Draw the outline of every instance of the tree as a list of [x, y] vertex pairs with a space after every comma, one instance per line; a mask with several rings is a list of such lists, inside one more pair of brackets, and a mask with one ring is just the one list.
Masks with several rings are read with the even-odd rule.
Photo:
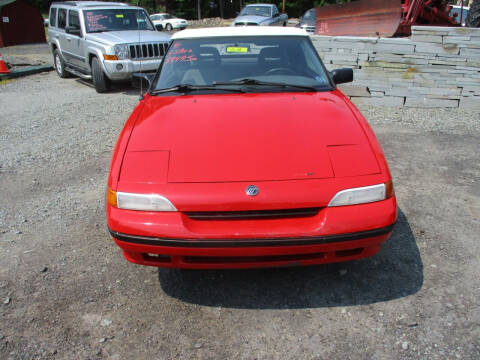
[[222, 18], [223, 20], [224, 16], [223, 5], [223, 0], [218, 0], [218, 4], [219, 8], [220, 18]]

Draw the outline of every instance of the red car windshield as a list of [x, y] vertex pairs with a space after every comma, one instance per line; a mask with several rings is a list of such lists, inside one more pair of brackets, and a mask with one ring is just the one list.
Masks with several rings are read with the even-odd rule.
[[[175, 40], [171, 45], [163, 61], [160, 71], [153, 86], [153, 91], [158, 93], [171, 88], [181, 86], [184, 90], [186, 85], [191, 86], [191, 91], [211, 90], [213, 86], [222, 86], [222, 90], [241, 86], [242, 92], [295, 91], [295, 87], [300, 91], [320, 91], [331, 90], [332, 86], [322, 63], [309, 38], [305, 36], [243, 36], [241, 37], [224, 37]], [[279, 86], [274, 90], [275, 84]]]

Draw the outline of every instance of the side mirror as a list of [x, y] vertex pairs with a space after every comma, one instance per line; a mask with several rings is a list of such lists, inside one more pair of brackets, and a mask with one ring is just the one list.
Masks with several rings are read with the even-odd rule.
[[336, 69], [330, 72], [333, 82], [336, 84], [348, 83], [353, 81], [353, 70], [349, 68], [343, 68], [341, 69]]
[[132, 76], [132, 87], [143, 90], [142, 93], [145, 93], [150, 87], [152, 83], [155, 76], [155, 74], [153, 73], [133, 73]]
[[80, 28], [79, 28], [75, 26], [67, 26], [65, 29], [66, 33], [73, 35], [80, 36], [81, 31]]

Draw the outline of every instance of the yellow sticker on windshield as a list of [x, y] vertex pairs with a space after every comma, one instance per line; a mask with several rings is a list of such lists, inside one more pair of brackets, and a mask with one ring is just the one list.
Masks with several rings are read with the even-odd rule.
[[124, 18], [124, 15], [122, 14], [116, 14], [116, 16], [115, 14], [116, 18]]
[[228, 52], [226, 53], [247, 53], [248, 51], [248, 47], [227, 47], [226, 51]]

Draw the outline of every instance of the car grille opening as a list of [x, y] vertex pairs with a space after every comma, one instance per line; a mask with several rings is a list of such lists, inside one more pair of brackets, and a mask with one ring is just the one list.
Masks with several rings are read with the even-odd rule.
[[129, 58], [137, 60], [150, 59], [160, 58], [164, 56], [168, 47], [168, 43], [147, 43], [143, 44], [133, 44], [129, 45]]
[[216, 211], [194, 212], [186, 212], [185, 214], [190, 218], [196, 220], [233, 220], [256, 219], [294, 218], [297, 217], [309, 217], [317, 215], [320, 209], [321, 208], [302, 208], [298, 209], [291, 209], [269, 210], [238, 211]]
[[322, 259], [325, 257], [325, 253], [312, 253], [308, 254], [283, 255], [261, 256], [243, 256], [227, 257], [193, 256], [186, 256], [182, 258], [183, 262], [187, 263], [198, 264], [218, 264], [247, 263], [268, 262], [291, 261], [311, 260], [318, 259]]
[[355, 248], [353, 249], [352, 249], [336, 251], [335, 254], [336, 257], [347, 257], [361, 254], [363, 252], [364, 248]]

